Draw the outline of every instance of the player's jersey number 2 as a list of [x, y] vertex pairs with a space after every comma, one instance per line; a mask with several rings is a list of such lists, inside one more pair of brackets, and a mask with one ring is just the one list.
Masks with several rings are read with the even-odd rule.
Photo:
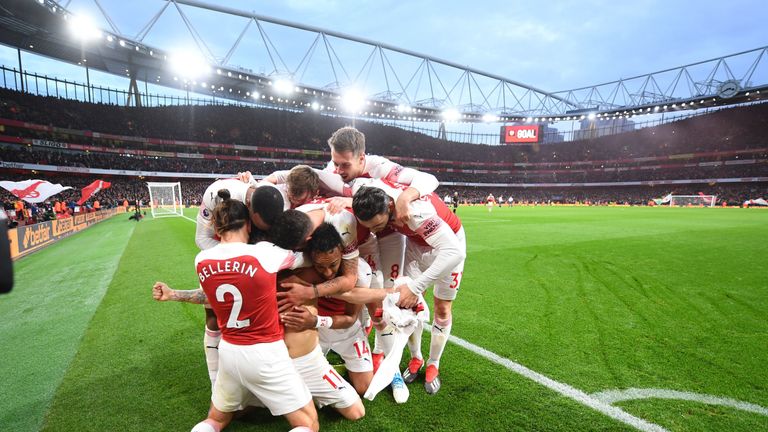
[[237, 320], [242, 307], [242, 296], [239, 290], [234, 285], [228, 284], [222, 284], [216, 288], [216, 300], [223, 304], [225, 300], [225, 294], [231, 294], [233, 298], [232, 306], [229, 318], [226, 325], [229, 328], [242, 328], [250, 326], [250, 319], [241, 320]]

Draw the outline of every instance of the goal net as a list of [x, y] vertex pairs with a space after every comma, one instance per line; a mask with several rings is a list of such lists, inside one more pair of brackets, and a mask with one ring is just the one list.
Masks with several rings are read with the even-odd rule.
[[702, 206], [707, 207], [714, 207], [716, 202], [716, 196], [712, 195], [669, 195], [669, 206], [689, 206], [698, 207]]
[[147, 182], [149, 190], [151, 212], [153, 217], [157, 218], [162, 217], [183, 216], [183, 208], [182, 201], [181, 186], [179, 182]]

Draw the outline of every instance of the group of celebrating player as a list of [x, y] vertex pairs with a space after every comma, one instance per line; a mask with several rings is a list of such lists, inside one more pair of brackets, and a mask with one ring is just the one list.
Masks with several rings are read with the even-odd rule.
[[[426, 362], [424, 390], [436, 394], [441, 387], [440, 360], [452, 327], [451, 307], [461, 283], [467, 244], [460, 220], [434, 192], [439, 183], [434, 176], [398, 165], [382, 157], [365, 154], [365, 135], [350, 126], [337, 130], [328, 141], [332, 160], [323, 171], [300, 165], [256, 181], [249, 172], [239, 174], [237, 179], [217, 180], [205, 192], [197, 220], [196, 242], [201, 251], [194, 260], [201, 288], [194, 290], [174, 290], [161, 281], [153, 286], [153, 297], [160, 301], [175, 300], [206, 305], [205, 353], [212, 386], [211, 406], [207, 418], [193, 427], [192, 432], [219, 431], [228, 425], [235, 413], [251, 406], [267, 407], [274, 416], [283, 415], [295, 430], [319, 430], [316, 407], [331, 406], [352, 421], [366, 415], [360, 396], [370, 399], [391, 383], [396, 402], [406, 402], [409, 393], [405, 384], [416, 381], [425, 363], [421, 351], [423, 325], [429, 318], [429, 310], [422, 296], [428, 287], [435, 286], [429, 357]], [[331, 350], [342, 356], [348, 375], [349, 383], [324, 358]], [[406, 343], [412, 356], [401, 376], [398, 366]], [[375, 327], [375, 344], [371, 353], [366, 334]]]

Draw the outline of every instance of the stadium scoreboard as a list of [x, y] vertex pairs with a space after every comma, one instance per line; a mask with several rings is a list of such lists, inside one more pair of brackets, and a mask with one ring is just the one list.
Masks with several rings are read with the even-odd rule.
[[540, 133], [541, 129], [540, 125], [524, 125], [520, 126], [501, 126], [500, 143], [503, 144], [532, 144], [540, 142]]

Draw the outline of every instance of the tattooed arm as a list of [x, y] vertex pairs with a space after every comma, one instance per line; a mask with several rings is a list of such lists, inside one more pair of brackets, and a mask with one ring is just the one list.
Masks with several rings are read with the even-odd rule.
[[206, 296], [201, 287], [195, 290], [176, 290], [171, 288], [163, 282], [157, 281], [153, 287], [153, 298], [158, 301], [172, 301], [185, 302], [197, 304], [209, 305], [209, 304]]
[[316, 285], [319, 296], [328, 296], [343, 293], [352, 290], [355, 286], [357, 279], [357, 270], [358, 260], [356, 256], [354, 259], [343, 259], [341, 265], [338, 276], [325, 282]]

